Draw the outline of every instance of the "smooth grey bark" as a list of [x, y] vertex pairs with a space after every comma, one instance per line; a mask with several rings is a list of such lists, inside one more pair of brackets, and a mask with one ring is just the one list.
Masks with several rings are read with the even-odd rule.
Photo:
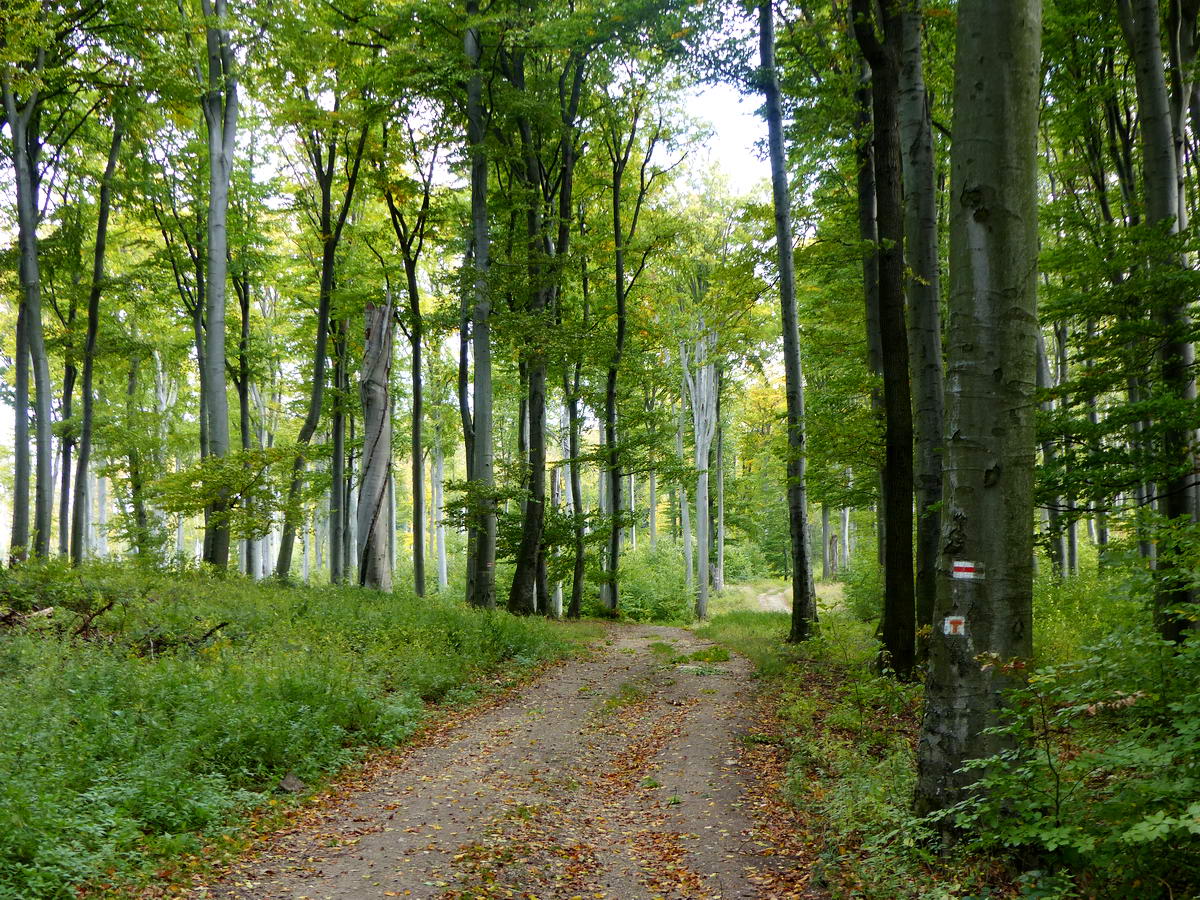
[[332, 450], [330, 467], [331, 475], [329, 508], [330, 518], [330, 580], [332, 584], [344, 583], [348, 559], [347, 547], [349, 492], [349, 475], [347, 471], [346, 446], [346, 423], [345, 401], [348, 385], [348, 349], [347, 320], [338, 321], [334, 344], [334, 399], [331, 420], [331, 436]]
[[841, 535], [839, 568], [844, 571], [849, 569], [850, 553], [850, 511], [849, 507], [843, 507], [841, 511], [841, 520], [840, 527]]
[[97, 510], [96, 517], [96, 554], [101, 559], [105, 559], [109, 556], [108, 537], [108, 512], [107, 479], [104, 475], [97, 476], [96, 493]]
[[[207, 76], [201, 101], [206, 127], [208, 166], [207, 255], [207, 289], [204, 367], [205, 371], [209, 454], [219, 458], [228, 456], [231, 449], [226, 374], [225, 330], [228, 235], [227, 216], [239, 109], [236, 61], [227, 27], [228, 11], [226, 0], [200, 0], [206, 23]], [[226, 493], [222, 490], [213, 504], [209, 525], [206, 561], [221, 570], [228, 566], [230, 539]]]
[[822, 559], [822, 581], [829, 581], [834, 569], [834, 564], [831, 558], [831, 517], [829, 504], [822, 501], [821, 508]]
[[[915, 805], [919, 815], [951, 807], [973, 787], [979, 770], [962, 770], [965, 761], [992, 755], [1004, 747], [1004, 738], [986, 730], [997, 723], [1006, 690], [1019, 683], [1021, 666], [1032, 653], [1034, 390], [1036, 373], [1037, 167], [1036, 144], [1040, 81], [1041, 0], [961, 0], [958, 11], [951, 168], [950, 283], [946, 415], [948, 440], [944, 472], [942, 546], [925, 706], [919, 742]], [[973, 564], [975, 577], [954, 577], [955, 565]]]
[[392, 434], [390, 380], [393, 351], [393, 306], [390, 289], [384, 304], [370, 303], [366, 306], [363, 357], [360, 376], [360, 390], [363, 415], [363, 456], [357, 510], [358, 585], [385, 591], [392, 590], [392, 557], [389, 545], [387, 503], [392, 464]]
[[696, 500], [697, 582], [695, 609], [697, 619], [706, 619], [710, 589], [711, 523], [709, 508], [710, 454], [716, 426], [716, 368], [713, 356], [716, 345], [716, 334], [706, 328], [702, 314], [699, 325], [700, 335], [695, 341], [694, 352], [690, 354], [685, 344], [680, 344], [680, 359], [692, 414], [694, 446], [694, 464], [697, 474]]
[[[1168, 234], [1177, 234], [1181, 226], [1180, 178], [1172, 113], [1163, 61], [1158, 0], [1118, 0], [1119, 19], [1134, 65], [1141, 137], [1146, 216], [1148, 223], [1165, 227]], [[1190, 329], [1190, 315], [1186, 304], [1172, 305], [1160, 303], [1156, 316], [1164, 335], [1158, 350], [1162, 385], [1173, 397], [1195, 398], [1195, 384], [1191, 371], [1195, 361], [1194, 345], [1184, 336]], [[1178, 546], [1159, 547], [1156, 576], [1155, 622], [1163, 638], [1180, 643], [1190, 626], [1188, 619], [1170, 611], [1193, 598]], [[1191, 516], [1192, 472], [1189, 429], [1181, 422], [1163, 430], [1163, 454], [1166, 461], [1178, 469], [1161, 487], [1160, 511], [1169, 521]], [[1169, 261], [1166, 265], [1182, 265], [1182, 259]]]
[[716, 563], [713, 587], [715, 591], [725, 590], [725, 541], [726, 537], [725, 516], [725, 485], [724, 430], [721, 413], [721, 404], [720, 400], [722, 379], [718, 375], [717, 400], [716, 445], [715, 461], [717, 483], [716, 518]]
[[[1062, 578], [1068, 569], [1066, 537], [1062, 523], [1063, 501], [1061, 497], [1053, 497], [1047, 509], [1047, 533], [1050, 560], [1055, 577]], [[1040, 390], [1045, 390], [1053, 385], [1046, 349], [1044, 336], [1039, 328], [1037, 336], [1037, 354], [1036, 387]], [[1057, 457], [1057, 448], [1052, 437], [1046, 436], [1041, 445], [1043, 461], [1047, 467], [1052, 467]], [[1053, 401], [1046, 400], [1041, 405], [1044, 412], [1053, 411]]]
[[440, 424], [436, 429], [433, 452], [433, 496], [432, 501], [439, 591], [448, 590], [448, 566], [446, 536], [446, 527], [444, 519], [444, 485], [445, 481], [444, 456]]
[[[141, 452], [136, 443], [132, 443], [127, 451], [127, 462], [129, 470], [129, 495], [134, 517], [133, 536], [133, 545], [137, 558], [147, 561], [150, 557], [150, 523], [145, 498], [145, 482], [142, 466]], [[140, 358], [135, 351], [129, 366], [126, 390], [126, 418], [128, 423], [132, 423], [136, 414], [136, 403], [139, 385]]]
[[648, 473], [648, 533], [649, 545], [652, 550], [657, 547], [657, 525], [658, 505], [657, 482], [657, 473], [653, 470]]
[[465, 7], [470, 23], [464, 36], [464, 49], [470, 72], [467, 84], [467, 140], [470, 163], [471, 209], [474, 273], [472, 316], [473, 384], [473, 457], [471, 477], [475, 490], [476, 550], [473, 575], [468, 602], [477, 607], [491, 608], [495, 606], [495, 567], [497, 528], [497, 512], [494, 494], [493, 388], [490, 337], [491, 298], [488, 280], [490, 237], [487, 207], [488, 155], [485, 143], [486, 127], [481, 66], [483, 54], [480, 30], [473, 22], [479, 17], [479, 0], [466, 0]]
[[[468, 247], [464, 257], [460, 303], [460, 313], [456, 389], [458, 407], [463, 439], [466, 482], [471, 483], [473, 479], [474, 451], [473, 420], [471, 411], [469, 358], [472, 339], [471, 328], [473, 309], [467, 284], [468, 274], [474, 270], [472, 241], [468, 241]], [[468, 510], [466, 521], [465, 597], [469, 603], [475, 595], [475, 570], [477, 562], [477, 517]]]
[[[238, 303], [240, 328], [237, 352], [237, 367], [235, 379], [235, 387], [238, 399], [239, 438], [243, 452], [250, 451], [254, 446], [256, 435], [251, 423], [251, 377], [250, 373], [251, 305], [251, 286], [244, 271], [230, 273]], [[255, 580], [261, 578], [262, 542], [253, 536], [241, 539], [243, 571]], [[244, 502], [247, 517], [252, 517], [254, 509], [248, 497]], [[244, 465], [251, 465], [250, 459], [246, 457]]]
[[[27, 521], [19, 521], [16, 511], [28, 495], [28, 456], [25, 460], [25, 492], [15, 496], [13, 543], [37, 557], [48, 557], [50, 551], [53, 490], [52, 392], [42, 319], [41, 284], [37, 226], [40, 219], [37, 197], [39, 179], [38, 158], [42, 144], [38, 130], [42, 95], [36, 87], [23, 104], [19, 104], [6, 74], [0, 76], [0, 84], [11, 141], [17, 205], [19, 273], [21, 292], [20, 308], [25, 313], [22, 333], [33, 376], [36, 448], [33, 522], [30, 534]], [[26, 404], [16, 409], [18, 420], [28, 414], [28, 395], [26, 387]], [[38, 49], [37, 72], [44, 68], [45, 50]], [[28, 447], [27, 431], [24, 444], [18, 444], [18, 455]], [[18, 366], [22, 364], [19, 341]], [[18, 536], [26, 538], [17, 545]]]
[[[685, 572], [685, 583], [689, 592], [693, 591], [695, 583], [691, 524], [686, 484], [680, 480], [678, 487], [680, 524]], [[684, 389], [681, 393], [680, 406], [675, 439], [677, 455], [681, 464], [684, 462], [683, 432], [686, 413], [687, 382], [684, 378]]]
[[765, 0], [758, 4], [761, 71], [760, 86], [765, 96], [765, 107], [768, 129], [780, 295], [787, 405], [788, 448], [787, 482], [793, 598], [789, 642], [804, 641], [814, 633], [817, 622], [816, 596], [809, 554], [806, 513], [804, 391], [795, 290], [790, 201], [784, 142], [783, 122], [778, 75], [775, 64], [775, 43], [772, 4]]
[[25, 304], [21, 302], [18, 308], [16, 331], [14, 369], [14, 485], [12, 525], [10, 537], [10, 560], [21, 561], [28, 559], [30, 531], [30, 507], [29, 503], [31, 458], [29, 432], [29, 354], [26, 322], [28, 318]]
[[[944, 386], [940, 301], [940, 276], [936, 176], [929, 97], [923, 76], [921, 0], [907, 0], [901, 14], [899, 113], [904, 194], [905, 263], [908, 274], [906, 290], [915, 436], [914, 476], [916, 491], [915, 604], [917, 629], [931, 626], [936, 585], [939, 548], [943, 450]], [[924, 640], [918, 654], [924, 656]]]

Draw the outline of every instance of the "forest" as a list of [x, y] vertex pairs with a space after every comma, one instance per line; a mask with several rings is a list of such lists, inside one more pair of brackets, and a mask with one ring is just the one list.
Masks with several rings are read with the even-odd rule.
[[396, 897], [497, 898], [1200, 898], [1200, 424], [1195, 351], [1200, 268], [1200, 0], [174, 0], [0, 0], [0, 899]]

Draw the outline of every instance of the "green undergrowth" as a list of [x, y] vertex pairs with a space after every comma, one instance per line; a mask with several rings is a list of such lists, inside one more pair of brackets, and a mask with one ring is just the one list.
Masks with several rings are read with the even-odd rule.
[[461, 603], [342, 587], [288, 587], [186, 572], [159, 574], [109, 565], [72, 570], [50, 565], [0, 573], [0, 898], [75, 898], [77, 885], [142, 879], [161, 861], [197, 853], [213, 837], [236, 831], [246, 813], [271, 799], [286, 772], [311, 785], [373, 747], [393, 746], [413, 733], [427, 716], [430, 705], [465, 703], [504, 677], [569, 652], [575, 640], [595, 637], [596, 625], [570, 626], [465, 608]]
[[877, 650], [866, 576], [846, 592], [846, 602], [823, 608], [819, 636], [800, 645], [785, 645], [788, 615], [736, 609], [715, 616], [696, 632], [753, 660], [776, 717], [777, 733], [761, 738], [786, 749], [786, 788], [820, 856], [812, 880], [836, 897], [887, 898], [933, 897], [1152, 898], [1200, 896], [1200, 641], [1193, 639], [1180, 650], [1155, 637], [1135, 572], [1109, 570], [1064, 581], [1041, 576], [1035, 585], [1035, 668], [1028, 687], [1010, 697], [1015, 713], [1002, 724], [1013, 749], [980, 765], [986, 792], [953, 812], [965, 836], [953, 849], [938, 847], [938, 823], [916, 818], [911, 811], [923, 686], [897, 683], [872, 671]]

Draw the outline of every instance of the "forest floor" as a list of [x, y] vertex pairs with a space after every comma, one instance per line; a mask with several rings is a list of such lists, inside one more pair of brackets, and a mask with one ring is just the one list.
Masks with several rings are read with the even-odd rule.
[[279, 832], [217, 882], [196, 889], [191, 897], [260, 900], [399, 897], [444, 898], [608, 898], [612, 900], [807, 897], [803, 845], [788, 840], [787, 810], [778, 793], [780, 749], [767, 737], [748, 662], [681, 628], [614, 624], [593, 648], [431, 732], [400, 752], [343, 780], [301, 823]]

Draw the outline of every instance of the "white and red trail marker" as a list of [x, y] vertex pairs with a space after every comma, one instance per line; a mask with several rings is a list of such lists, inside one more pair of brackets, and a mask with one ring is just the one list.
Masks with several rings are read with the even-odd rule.
[[975, 562], [969, 561], [955, 560], [952, 564], [952, 577], [956, 579], [963, 579], [970, 580], [982, 577], [982, 567]]
[[965, 636], [966, 632], [966, 618], [963, 616], [947, 616], [943, 622], [943, 631], [945, 635], [956, 636]]

